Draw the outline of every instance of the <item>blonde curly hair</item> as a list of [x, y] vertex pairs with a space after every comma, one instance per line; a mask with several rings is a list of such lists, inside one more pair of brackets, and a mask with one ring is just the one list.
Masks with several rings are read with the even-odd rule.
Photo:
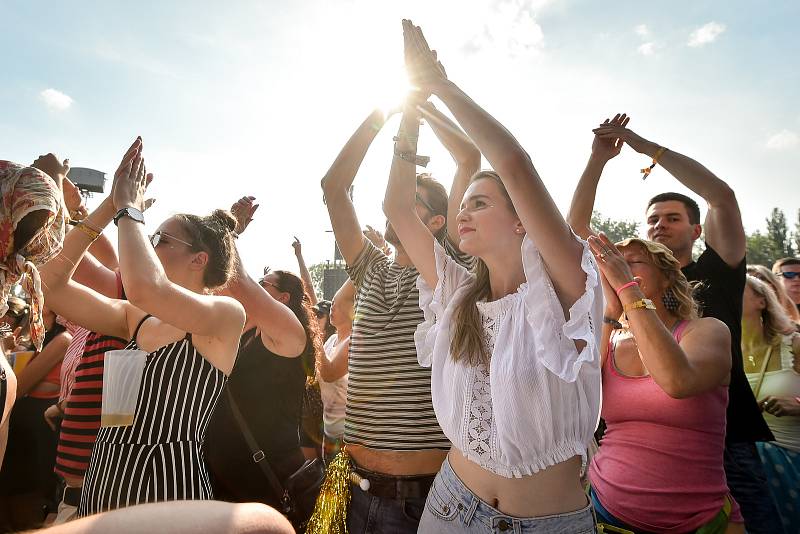
[[[681, 270], [680, 264], [667, 247], [661, 244], [651, 241], [638, 238], [629, 238], [615, 244], [620, 249], [633, 245], [638, 245], [644, 252], [652, 264], [660, 270], [669, 281], [669, 285], [666, 291], [671, 291], [677, 301], [678, 305], [676, 309], [671, 311], [681, 320], [691, 320], [696, 319], [700, 316], [698, 302], [693, 298], [696, 287], [689, 282]], [[656, 302], [656, 306], [663, 306], [662, 302]]]

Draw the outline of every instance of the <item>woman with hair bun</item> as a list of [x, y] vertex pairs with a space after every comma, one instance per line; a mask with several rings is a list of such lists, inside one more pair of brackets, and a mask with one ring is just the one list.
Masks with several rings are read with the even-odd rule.
[[730, 495], [723, 466], [726, 414], [731, 365], [730, 334], [725, 324], [715, 318], [698, 318], [698, 307], [692, 296], [693, 291], [671, 251], [659, 243], [631, 238], [614, 245], [602, 234], [587, 237], [603, 276], [606, 306], [602, 345], [607, 347], [602, 364], [603, 401], [601, 414], [608, 426], [589, 468], [592, 501], [599, 523], [637, 532], [743, 532], [742, 518], [737, 504]]
[[[241, 262], [237, 262], [236, 282], [226, 290], [244, 306], [247, 313], [247, 323], [241, 339], [238, 357], [226, 391], [211, 422], [205, 451], [218, 499], [236, 502], [260, 502], [280, 508], [283, 495], [275, 495], [266, 477], [253, 458], [254, 452], [244, 436], [248, 432], [264, 456], [263, 460], [283, 485], [290, 476], [303, 466], [306, 459], [302, 453], [299, 435], [306, 378], [313, 375], [315, 356], [321, 349], [321, 342], [309, 295], [302, 279], [293, 273], [284, 270], [266, 271], [262, 278], [255, 280], [244, 269]], [[231, 211], [237, 219], [237, 232], [242, 235], [258, 205], [253, 196], [244, 196], [232, 206]]]
[[[166, 219], [149, 238], [144, 229], [145, 191], [153, 176], [145, 171], [141, 137], [136, 140], [124, 156], [115, 176], [111, 195], [66, 238], [63, 252], [41, 270], [48, 306], [62, 316], [95, 332], [130, 340], [127, 348], [147, 353], [132, 425], [101, 427], [94, 446], [81, 497], [78, 515], [83, 516], [146, 502], [211, 499], [213, 494], [202, 452], [208, 422], [234, 364], [245, 317], [243, 306], [233, 298], [212, 294], [227, 284], [234, 270], [235, 244], [232, 236], [236, 221], [229, 213], [219, 210], [209, 216], [177, 215]], [[119, 260], [127, 301], [108, 298], [72, 280], [73, 272], [89, 246], [112, 219], [118, 226]]]

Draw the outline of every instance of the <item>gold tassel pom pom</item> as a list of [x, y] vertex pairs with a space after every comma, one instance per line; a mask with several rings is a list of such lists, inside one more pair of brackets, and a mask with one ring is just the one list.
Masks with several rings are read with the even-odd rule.
[[312, 515], [307, 524], [306, 534], [347, 534], [347, 513], [350, 501], [351, 465], [349, 455], [344, 448], [331, 462], [327, 467], [326, 477], [323, 483]]

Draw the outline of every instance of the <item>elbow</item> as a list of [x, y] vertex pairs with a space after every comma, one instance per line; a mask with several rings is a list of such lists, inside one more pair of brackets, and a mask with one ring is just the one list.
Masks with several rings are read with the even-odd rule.
[[125, 277], [123, 274], [123, 285], [126, 297], [131, 304], [140, 309], [146, 311], [153, 309], [153, 304], [159, 300], [161, 293], [159, 289], [160, 284], [159, 280], [152, 279], [148, 280], [141, 277]]
[[531, 159], [527, 153], [520, 147], [518, 147], [507, 151], [505, 155], [495, 164], [495, 169], [504, 181], [511, 180], [524, 177], [526, 179], [535, 172]]
[[476, 147], [472, 147], [458, 157], [456, 161], [457, 166], [462, 169], [469, 172], [470, 176], [476, 173], [480, 169], [481, 163], [481, 153]]
[[678, 400], [685, 399], [694, 395], [694, 394], [689, 386], [688, 381], [677, 379], [671, 379], [661, 384], [662, 390], [670, 397]]
[[411, 204], [404, 202], [395, 195], [385, 197], [382, 206], [383, 213], [388, 218], [390, 222], [394, 222], [400, 219], [404, 216], [412, 214], [414, 208], [413, 203]]

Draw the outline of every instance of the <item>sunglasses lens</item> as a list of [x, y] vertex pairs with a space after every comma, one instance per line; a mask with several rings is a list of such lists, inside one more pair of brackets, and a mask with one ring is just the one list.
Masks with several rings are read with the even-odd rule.
[[788, 279], [793, 279], [799, 276], [800, 276], [800, 272], [781, 272], [782, 276]]

